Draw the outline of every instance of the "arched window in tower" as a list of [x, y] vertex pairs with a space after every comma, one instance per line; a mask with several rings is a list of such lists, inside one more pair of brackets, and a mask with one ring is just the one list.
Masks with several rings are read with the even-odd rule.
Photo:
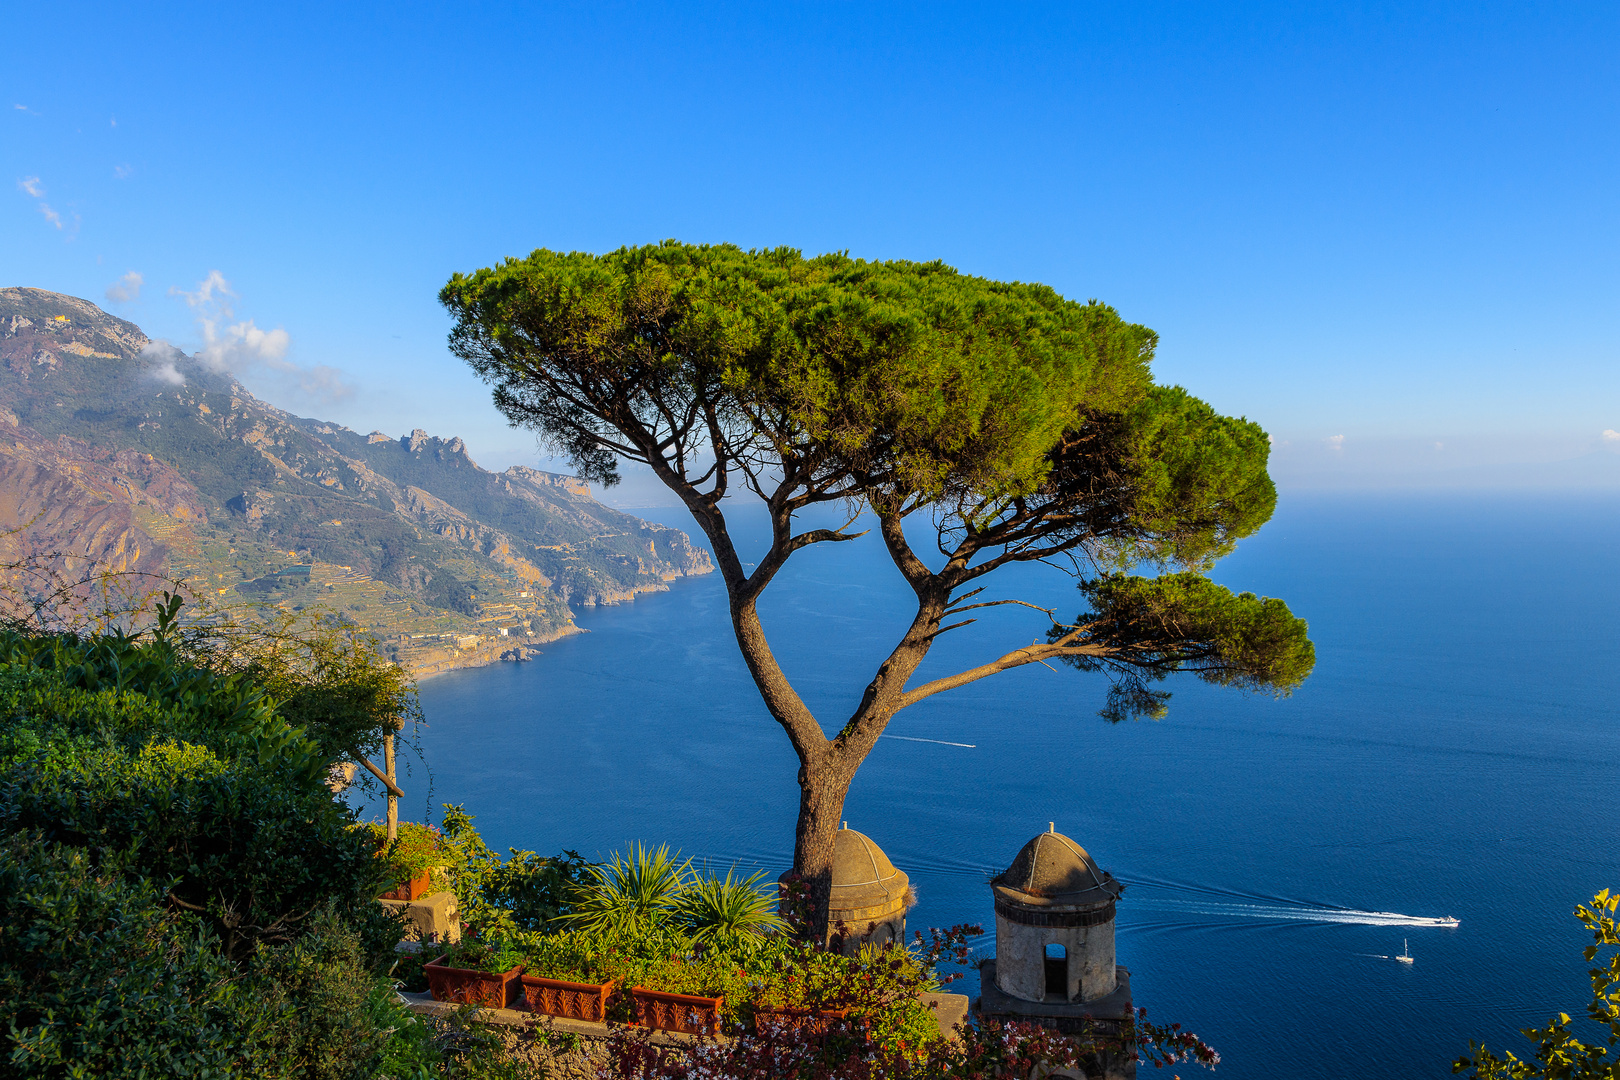
[[1068, 964], [1066, 948], [1063, 944], [1052, 943], [1045, 946], [1045, 987], [1047, 999], [1068, 1000]]

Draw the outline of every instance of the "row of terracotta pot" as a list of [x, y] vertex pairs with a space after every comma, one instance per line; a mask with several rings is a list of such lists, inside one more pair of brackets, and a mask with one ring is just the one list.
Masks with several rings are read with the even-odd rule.
[[[603, 1023], [610, 998], [618, 983], [583, 984], [524, 975], [522, 964], [504, 972], [492, 973], [446, 966], [443, 956], [423, 966], [434, 1000], [494, 1008], [521, 1008], [533, 1013]], [[723, 999], [673, 993], [636, 986], [629, 989], [638, 1026], [690, 1034], [714, 1035], [717, 1031]], [[847, 1010], [826, 1011], [801, 1008], [759, 1008], [755, 1010], [758, 1023], [771, 1023], [791, 1029], [824, 1032], [833, 1022], [846, 1018]]]
[[[423, 966], [434, 1000], [499, 1008], [521, 1008], [534, 1013], [602, 1023], [617, 981], [600, 984], [583, 984], [524, 975], [521, 964], [505, 972], [493, 973], [445, 966], [443, 956]], [[694, 1034], [715, 1034], [723, 999], [669, 993], [635, 986], [629, 990], [640, 1026]]]

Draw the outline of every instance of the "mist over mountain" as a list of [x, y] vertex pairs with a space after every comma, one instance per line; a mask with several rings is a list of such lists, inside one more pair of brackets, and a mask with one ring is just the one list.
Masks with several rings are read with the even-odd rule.
[[401, 662], [421, 673], [512, 656], [572, 629], [572, 607], [622, 601], [684, 575], [710, 572], [710, 558], [683, 533], [603, 506], [576, 478], [517, 466], [493, 474], [472, 461], [461, 438], [359, 432], [285, 412], [256, 399], [228, 372], [146, 337], [138, 327], [77, 298], [30, 288], [0, 288], [0, 530], [0, 561], [32, 554], [170, 577], [222, 604], [263, 603], [293, 610], [325, 606], [380, 633]]

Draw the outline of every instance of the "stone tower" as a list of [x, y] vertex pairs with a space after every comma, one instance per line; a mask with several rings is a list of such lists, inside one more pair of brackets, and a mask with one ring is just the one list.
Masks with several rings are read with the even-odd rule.
[[1115, 906], [1122, 887], [1096, 864], [1084, 848], [1054, 830], [1036, 836], [1023, 847], [1007, 870], [992, 881], [997, 941], [997, 987], [1011, 996], [1030, 1002], [1092, 1002], [1114, 993], [1117, 983], [1115, 956]]
[[[1060, 1031], [1109, 1030], [1133, 1015], [1128, 970], [1115, 964], [1115, 905], [1124, 888], [1077, 843], [1051, 828], [1026, 843], [1006, 870], [992, 880], [996, 933], [996, 957], [980, 964], [981, 995], [975, 1007], [981, 1015], [1039, 1023]], [[1097, 1066], [1105, 1077], [1135, 1077], [1135, 1063], [1105, 1053]]]

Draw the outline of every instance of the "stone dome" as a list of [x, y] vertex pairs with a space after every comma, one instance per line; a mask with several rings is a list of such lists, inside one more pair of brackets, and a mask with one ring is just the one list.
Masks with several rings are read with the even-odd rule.
[[844, 827], [835, 834], [830, 905], [830, 914], [835, 918], [872, 918], [904, 907], [909, 884], [907, 876], [893, 865], [883, 851], [866, 835]]
[[1038, 835], [1025, 844], [1007, 870], [992, 881], [998, 902], [1030, 908], [1085, 908], [1112, 904], [1123, 889], [1110, 874], [1101, 869], [1085, 849], [1066, 836], [1052, 831]]

